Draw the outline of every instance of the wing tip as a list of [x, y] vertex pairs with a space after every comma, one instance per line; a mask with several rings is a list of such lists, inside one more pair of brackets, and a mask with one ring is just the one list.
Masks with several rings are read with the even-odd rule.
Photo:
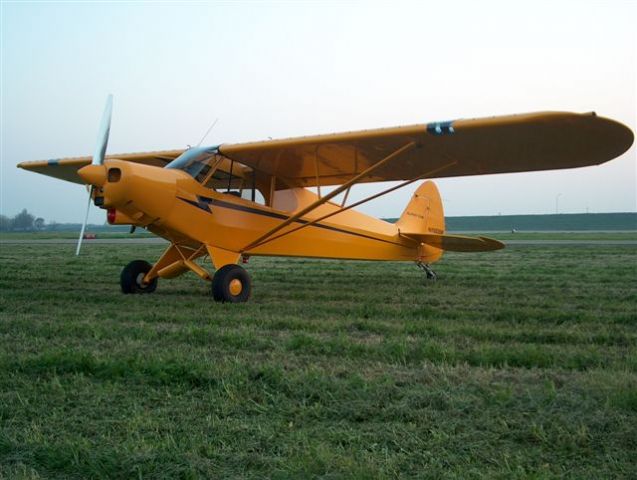
[[36, 168], [45, 166], [47, 163], [46, 161], [22, 161], [15, 166], [18, 168], [28, 170]]

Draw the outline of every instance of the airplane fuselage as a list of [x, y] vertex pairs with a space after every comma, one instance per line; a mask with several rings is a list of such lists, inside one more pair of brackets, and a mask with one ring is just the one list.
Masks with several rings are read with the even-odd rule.
[[[307, 189], [299, 188], [277, 191], [270, 207], [227, 193], [223, 193], [204, 187], [185, 172], [116, 160], [105, 161], [107, 180], [96, 195], [103, 195], [103, 208], [115, 209], [125, 216], [125, 221], [115, 223], [130, 223], [147, 228], [154, 233], [174, 243], [196, 247], [202, 244], [245, 255], [291, 256], [341, 259], [424, 261], [430, 264], [441, 256], [441, 249], [420, 245], [412, 239], [401, 236], [396, 225], [353, 210], [347, 210], [334, 215], [325, 220], [303, 227], [314, 220], [341, 209], [339, 205], [327, 201], [307, 215], [294, 221], [269, 241], [250, 247], [250, 243], [319, 198], [316, 194]], [[116, 175], [109, 173], [116, 169], [120, 172]], [[117, 180], [110, 183], [109, 178]]]

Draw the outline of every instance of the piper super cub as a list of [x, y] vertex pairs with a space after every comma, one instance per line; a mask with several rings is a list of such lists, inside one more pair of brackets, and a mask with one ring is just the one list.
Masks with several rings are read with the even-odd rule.
[[[155, 264], [135, 259], [122, 270], [120, 281], [123, 293], [150, 293], [156, 290], [158, 278], [169, 279], [190, 271], [212, 284], [212, 297], [221, 302], [247, 302], [251, 291], [251, 278], [239, 264], [242, 257], [262, 255], [367, 260], [414, 261], [431, 279], [436, 277], [429, 265], [440, 259], [444, 251], [488, 251], [505, 247], [500, 241], [482, 237], [470, 237], [446, 234], [441, 197], [434, 183], [428, 180], [419, 186], [397, 222], [391, 223], [357, 212], [352, 208], [422, 179], [571, 168], [605, 163], [627, 151], [633, 143], [633, 131], [618, 122], [589, 113], [546, 112], [478, 119], [462, 120], [240, 144], [228, 144], [167, 151], [105, 155], [109, 134], [113, 96], [108, 96], [94, 156], [23, 162], [18, 167], [73, 182], [90, 185], [89, 201], [106, 210], [109, 223], [143, 227], [171, 243]], [[355, 184], [385, 181], [401, 182], [359, 201], [347, 204], [348, 194]], [[208, 255], [216, 271], [213, 276], [196, 259]], [[321, 194], [321, 187], [338, 186], [327, 194]], [[78, 254], [86, 219], [78, 243]]]

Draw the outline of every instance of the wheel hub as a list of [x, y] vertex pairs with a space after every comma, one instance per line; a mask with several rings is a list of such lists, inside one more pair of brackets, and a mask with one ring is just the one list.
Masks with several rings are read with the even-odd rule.
[[238, 296], [242, 291], [243, 290], [243, 286], [240, 280], [238, 279], [234, 279], [230, 281], [229, 285], [229, 289], [230, 293], [234, 296]]
[[145, 285], [143, 282], [143, 281], [145, 277], [145, 273], [142, 272], [137, 275], [136, 280], [137, 285], [141, 287], [144, 287]]

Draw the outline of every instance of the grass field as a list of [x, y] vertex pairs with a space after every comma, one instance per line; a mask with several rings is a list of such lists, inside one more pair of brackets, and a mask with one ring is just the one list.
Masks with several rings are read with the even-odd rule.
[[420, 272], [411, 264], [252, 258], [248, 266], [255, 286], [250, 304], [215, 304], [208, 294], [208, 285], [190, 274], [171, 281], [161, 281], [154, 295], [124, 296], [119, 293], [118, 272], [130, 259], [156, 259], [162, 245], [87, 245], [79, 259], [73, 256], [74, 245], [0, 245], [0, 478], [311, 478], [636, 478], [637, 463], [637, 246], [553, 247], [518, 246], [486, 254], [447, 254], [436, 267], [440, 281], [425, 286]]

